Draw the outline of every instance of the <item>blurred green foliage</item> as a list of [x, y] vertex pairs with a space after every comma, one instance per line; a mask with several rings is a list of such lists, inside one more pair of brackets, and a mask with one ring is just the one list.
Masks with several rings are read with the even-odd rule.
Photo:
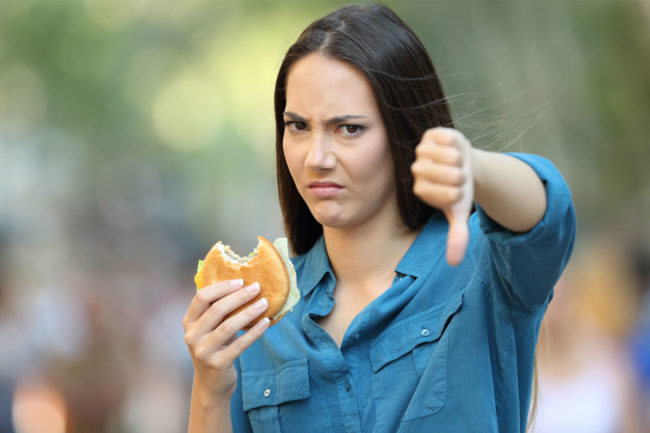
[[[260, 219], [249, 215], [261, 212], [272, 215], [272, 222], [256, 231], [282, 231], [277, 207], [274, 203], [272, 100], [274, 73], [286, 48], [308, 22], [342, 2], [202, 1], [105, 0], [67, 1], [1, 0], [0, 5], [0, 135], [2, 148], [36, 146], [45, 153], [48, 139], [32, 140], [44, 131], [60, 133], [76, 144], [69, 157], [83, 159], [76, 181], [86, 184], [64, 199], [79, 204], [100, 224], [106, 221], [90, 210], [97, 206], [97, 176], [108, 161], [128, 156], [148, 163], [161, 180], [161, 206], [146, 222], [172, 219], [174, 224], [187, 225], [202, 238], [208, 231], [210, 240], [233, 223], [252, 223]], [[568, 2], [388, 1], [428, 46], [455, 111], [458, 125], [478, 146], [499, 150], [528, 151], [551, 157], [560, 166], [574, 189], [582, 226], [592, 227], [632, 203], [647, 200], [650, 124], [650, 42], [649, 7], [642, 2]], [[5, 190], [13, 188], [9, 180], [2, 178]], [[237, 214], [218, 223], [222, 214]], [[11, 230], [3, 211], [4, 230]], [[19, 205], [4, 200], [3, 207]]]
[[[179, 319], [193, 291], [192, 278], [197, 261], [217, 239], [223, 239], [243, 255], [254, 246], [257, 233], [271, 238], [282, 234], [282, 222], [276, 196], [274, 166], [273, 86], [282, 55], [306, 25], [344, 2], [324, 1], [70, 0], [0, 0], [0, 308], [10, 313], [4, 324], [13, 340], [2, 344], [11, 358], [0, 363], [0, 376], [19, 377], [28, 369], [74, 371], [86, 361], [88, 378], [101, 390], [119, 384], [134, 391], [132, 370], [152, 368], [150, 360], [142, 361], [140, 351], [150, 344], [154, 359], [169, 358], [168, 350], [185, 355]], [[456, 125], [476, 146], [501, 151], [526, 151], [549, 157], [559, 166], [572, 188], [578, 213], [580, 238], [604, 231], [619, 233], [634, 249], [650, 250], [650, 66], [650, 1], [387, 1], [428, 47], [454, 111]], [[99, 344], [64, 345], [59, 340], [77, 341], [55, 326], [34, 333], [29, 326], [39, 326], [38, 306], [41, 292], [64, 305], [82, 300], [88, 326], [69, 325]], [[182, 294], [179, 311], [169, 314], [165, 344], [148, 337], [157, 335], [159, 310], [176, 294]], [[59, 377], [74, 414], [76, 401], [85, 401], [86, 393], [74, 394], [86, 377]], [[179, 425], [167, 424], [170, 432], [182, 429], [185, 408], [176, 403], [152, 411], [154, 421], [160, 412], [177, 413]], [[95, 374], [97, 356], [112, 370], [108, 382]], [[107, 419], [119, 419], [106, 404], [92, 400], [86, 403], [105, 409]], [[148, 415], [136, 407], [134, 421], [146, 425]], [[104, 431], [100, 415], [86, 431]], [[173, 378], [177, 365], [155, 376]], [[123, 431], [163, 431], [154, 427]], [[65, 325], [67, 312], [54, 317]], [[71, 352], [61, 361], [61, 346]], [[156, 322], [152, 328], [143, 327], [146, 319]]]

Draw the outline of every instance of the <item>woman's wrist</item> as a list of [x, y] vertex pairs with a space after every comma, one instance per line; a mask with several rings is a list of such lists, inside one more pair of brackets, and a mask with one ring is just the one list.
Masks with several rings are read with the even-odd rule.
[[474, 201], [495, 221], [506, 228], [515, 232], [526, 232], [541, 220], [546, 209], [546, 199], [544, 186], [534, 170], [526, 163], [512, 156], [473, 148], [472, 153], [472, 173], [474, 185]]
[[197, 379], [196, 374], [193, 382], [188, 433], [202, 433], [209, 432], [232, 433], [231, 423], [230, 402], [231, 395], [220, 394], [210, 387], [203, 386], [204, 381]]
[[192, 398], [196, 400], [196, 403], [205, 408], [215, 408], [230, 404], [230, 400], [234, 392], [234, 388], [223, 391], [219, 391], [208, 385], [210, 382], [197, 377], [196, 373], [193, 380], [192, 394]]

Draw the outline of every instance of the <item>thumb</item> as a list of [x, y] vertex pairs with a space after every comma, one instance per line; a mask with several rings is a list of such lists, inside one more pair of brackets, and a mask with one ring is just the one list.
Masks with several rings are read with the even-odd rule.
[[446, 215], [449, 223], [449, 228], [447, 240], [447, 246], [446, 250], [448, 263], [453, 266], [459, 265], [462, 261], [469, 241], [468, 215], [464, 211], [461, 215], [452, 213]]

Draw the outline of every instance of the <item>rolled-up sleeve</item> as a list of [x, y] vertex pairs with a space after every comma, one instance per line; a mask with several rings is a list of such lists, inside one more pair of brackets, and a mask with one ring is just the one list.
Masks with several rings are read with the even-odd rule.
[[529, 311], [533, 312], [546, 305], [552, 294], [553, 288], [567, 264], [575, 242], [576, 234], [576, 215], [569, 187], [558, 170], [549, 160], [535, 155], [515, 153], [508, 154], [523, 161], [532, 167], [544, 184], [547, 198], [547, 209], [541, 221], [529, 231], [524, 233], [515, 233], [505, 228], [494, 221], [477, 205], [477, 213], [481, 229], [487, 238], [491, 257], [491, 280], [497, 278], [505, 293], [503, 299], [509, 309]]

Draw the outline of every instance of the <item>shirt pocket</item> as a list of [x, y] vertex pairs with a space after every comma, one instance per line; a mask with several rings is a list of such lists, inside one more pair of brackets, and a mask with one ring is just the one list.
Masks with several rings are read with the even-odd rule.
[[252, 429], [256, 433], [279, 433], [283, 431], [280, 424], [279, 409], [282, 405], [292, 402], [306, 401], [310, 396], [308, 364], [307, 358], [285, 362], [272, 370], [243, 372], [241, 378], [243, 408], [249, 419]]
[[383, 410], [390, 411], [401, 410], [403, 414], [402, 421], [408, 421], [435, 413], [444, 406], [447, 394], [447, 356], [453, 316], [460, 310], [463, 302], [463, 293], [459, 293], [447, 301], [398, 322], [388, 328], [370, 344], [370, 358], [373, 371], [373, 391], [377, 407], [376, 412], [380, 415]]

